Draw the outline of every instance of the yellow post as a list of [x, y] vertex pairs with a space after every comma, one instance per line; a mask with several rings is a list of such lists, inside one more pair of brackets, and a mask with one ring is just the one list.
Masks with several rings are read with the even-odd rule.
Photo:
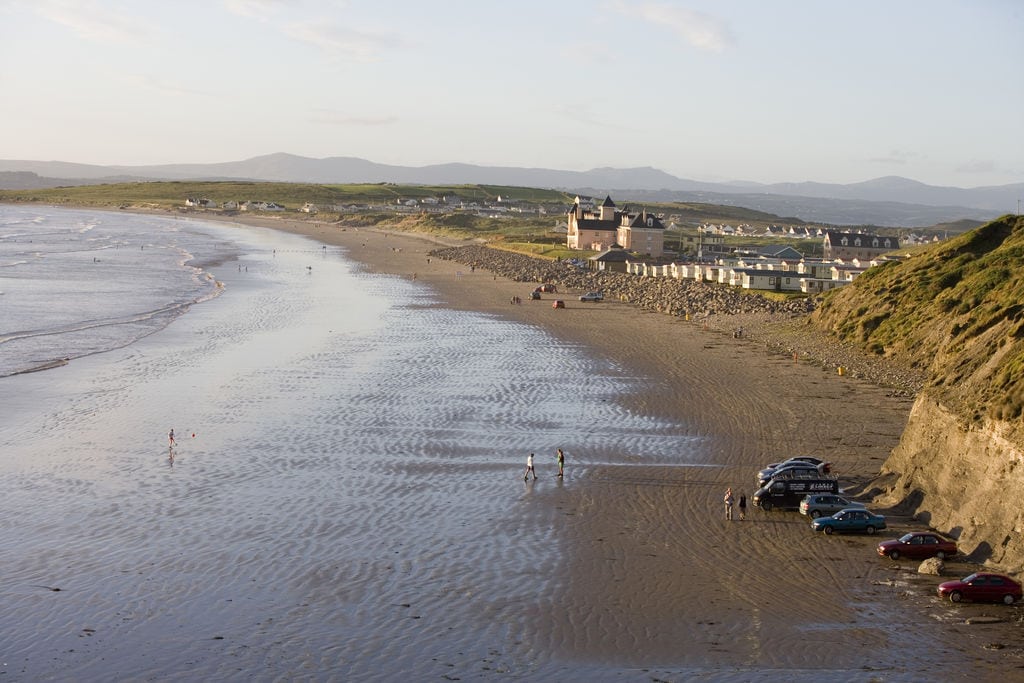
[[844, 376], [845, 372], [844, 373], [844, 368], [841, 366], [839, 366], [838, 369], [838, 375], [840, 376]]

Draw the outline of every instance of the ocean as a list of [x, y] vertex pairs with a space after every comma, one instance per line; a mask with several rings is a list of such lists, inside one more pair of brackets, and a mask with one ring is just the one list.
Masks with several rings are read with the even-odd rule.
[[[560, 659], [558, 642], [544, 642], [535, 622], [538, 606], [556, 601], [567, 578], [558, 530], [565, 518], [541, 501], [599, 464], [701, 466], [707, 444], [680, 423], [633, 413], [622, 399], [646, 380], [536, 328], [492, 316], [446, 308], [428, 287], [408, 279], [366, 273], [339, 249], [283, 232], [160, 216], [5, 205], [0, 210], [0, 562], [0, 639], [4, 680], [386, 680], [498, 674], [557, 681], [587, 665]], [[541, 481], [522, 482], [527, 453], [535, 452]], [[555, 480], [554, 449], [567, 452], [568, 475]], [[591, 674], [614, 679], [620, 672], [601, 663]], [[172, 427], [178, 440], [172, 453], [166, 435]]]
[[195, 230], [191, 222], [158, 217], [17, 206], [0, 207], [0, 377], [51, 366], [57, 363], [125, 345], [165, 327], [190, 306], [217, 295], [217, 283], [193, 263], [197, 253], [207, 260], [236, 259], [230, 242], [212, 230]]

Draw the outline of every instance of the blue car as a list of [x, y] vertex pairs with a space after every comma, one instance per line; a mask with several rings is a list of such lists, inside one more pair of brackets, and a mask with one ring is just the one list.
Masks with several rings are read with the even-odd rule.
[[872, 534], [878, 530], [885, 529], [886, 525], [884, 516], [874, 514], [865, 509], [855, 508], [849, 508], [840, 511], [829, 517], [820, 517], [811, 523], [812, 530], [830, 534], [837, 532], [862, 533]]

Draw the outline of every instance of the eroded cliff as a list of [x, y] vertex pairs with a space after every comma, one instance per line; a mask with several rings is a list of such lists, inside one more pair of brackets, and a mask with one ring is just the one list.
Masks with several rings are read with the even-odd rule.
[[1024, 570], [1024, 524], [1020, 503], [1024, 495], [1024, 235], [1024, 218], [1009, 215], [961, 236], [912, 255], [904, 261], [874, 269], [826, 300], [814, 315], [814, 323], [836, 337], [926, 372], [928, 381], [918, 397], [901, 442], [888, 459], [873, 487], [880, 504], [900, 507], [954, 537], [971, 559], [988, 562], [1012, 571]]

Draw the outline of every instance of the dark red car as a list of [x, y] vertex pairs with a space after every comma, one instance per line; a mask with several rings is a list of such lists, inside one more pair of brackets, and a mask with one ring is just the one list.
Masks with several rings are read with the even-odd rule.
[[543, 283], [534, 290], [543, 293], [557, 293], [557, 289], [555, 285], [548, 283]]
[[957, 551], [956, 543], [931, 532], [911, 532], [897, 539], [885, 541], [878, 544], [877, 551], [880, 556], [897, 560], [902, 557], [908, 559], [921, 560], [935, 557], [942, 559], [956, 555]]
[[947, 597], [953, 602], [964, 600], [979, 602], [1002, 602], [1008, 605], [1020, 600], [1022, 596], [1022, 589], [1021, 584], [1007, 576], [997, 574], [977, 572], [961, 580], [945, 582], [939, 585], [937, 590], [939, 597]]

